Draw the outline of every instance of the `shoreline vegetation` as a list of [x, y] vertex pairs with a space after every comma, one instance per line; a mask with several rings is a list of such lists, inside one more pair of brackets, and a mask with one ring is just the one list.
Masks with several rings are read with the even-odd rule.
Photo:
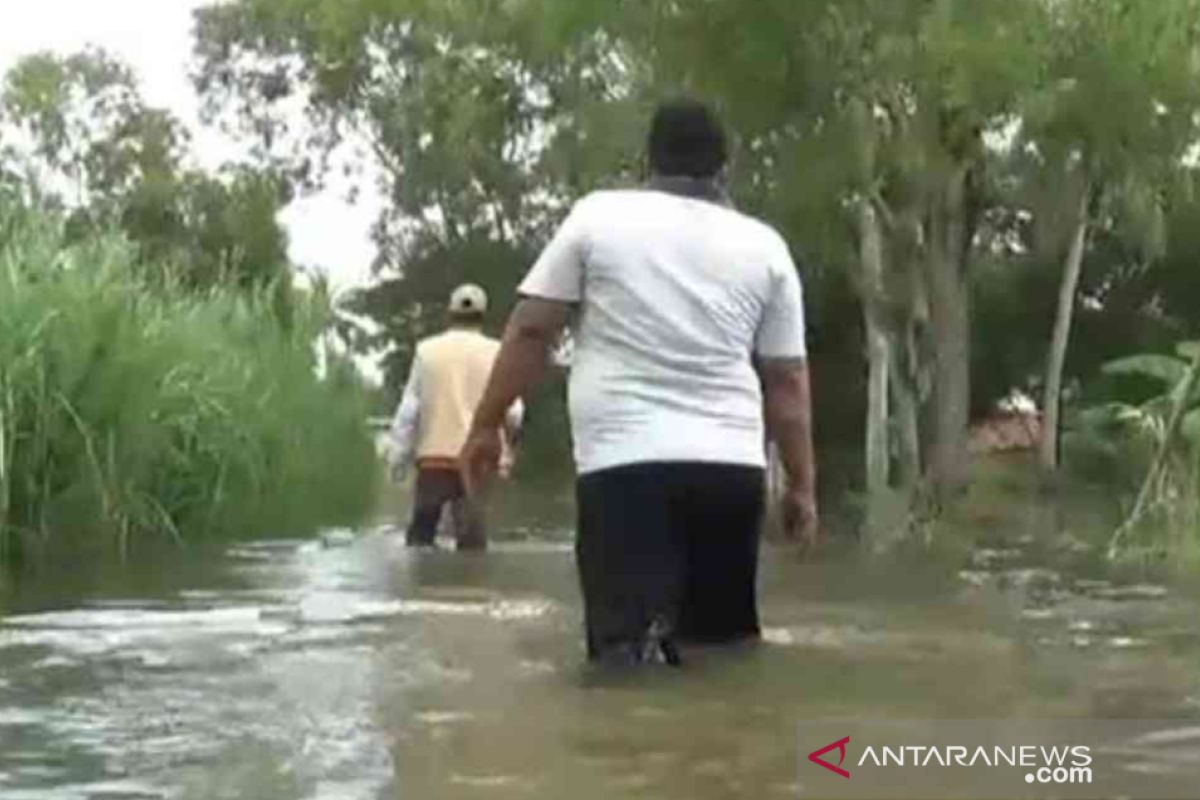
[[367, 425], [367, 395], [351, 365], [327, 352], [319, 376], [317, 342], [328, 321], [329, 305], [319, 292], [307, 294], [280, 287], [188, 289], [146, 266], [129, 240], [109, 231], [70, 237], [61, 216], [0, 203], [0, 564], [51, 555], [126, 554], [144, 539], [184, 541], [305, 534], [326, 526], [355, 524], [369, 512], [377, 482], [375, 454]]
[[[227, 0], [195, 8], [190, 76], [207, 123], [240, 133], [241, 159], [212, 172], [197, 169], [187, 125], [141, 96], [135, 70], [100, 48], [22, 56], [0, 81], [0, 194], [26, 201], [0, 215], [0, 560], [95, 546], [122, 553], [138, 541], [288, 535], [363, 518], [379, 480], [366, 419], [396, 409], [415, 343], [444, 325], [444, 299], [455, 284], [472, 281], [504, 304], [572, 201], [598, 188], [641, 185], [646, 118], [660, 100], [683, 94], [710, 102], [727, 126], [733, 165], [727, 187], [736, 206], [773, 224], [794, 251], [805, 287], [822, 508], [829, 539], [875, 551], [910, 545], [926, 553], [1004, 526], [1082, 532], [1102, 562], [1188, 568], [1200, 563], [1200, 184], [1200, 1], [890, 0], [600, 4], [542, 0], [448, 9], [442, 4], [325, 2], [317, 15], [310, 0]], [[297, 295], [280, 210], [342, 169], [354, 196], [373, 183], [382, 202], [372, 228], [374, 280], [338, 298]], [[569, 504], [570, 437], [560, 380], [532, 396], [515, 482], [523, 493], [550, 486], [557, 515]], [[1020, 431], [1011, 492], [992, 493], [992, 463], [972, 450], [971, 429], [1018, 395], [1029, 400], [1038, 425]], [[383, 381], [368, 404], [350, 365], [334, 359], [320, 380], [313, 343], [327, 335], [358, 355], [378, 355]], [[362, 145], [361, 171], [333, 156]]]

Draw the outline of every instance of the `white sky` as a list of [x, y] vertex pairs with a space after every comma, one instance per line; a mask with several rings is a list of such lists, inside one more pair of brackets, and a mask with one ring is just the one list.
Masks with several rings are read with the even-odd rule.
[[[126, 62], [137, 72], [145, 99], [151, 104], [169, 109], [193, 131], [195, 152], [202, 166], [213, 168], [240, 155], [241, 147], [216, 131], [201, 127], [198, 117], [198, 101], [188, 77], [192, 48], [192, 11], [207, 0], [0, 0], [0, 74], [22, 56], [42, 49], [65, 53], [79, 51], [89, 44], [100, 46]], [[345, 201], [346, 186], [334, 186], [318, 195], [301, 198], [283, 212], [282, 221], [288, 230], [293, 262], [323, 270], [338, 291], [367, 282], [373, 250], [368, 233], [379, 207], [372, 186], [362, 186], [362, 197], [355, 206]]]

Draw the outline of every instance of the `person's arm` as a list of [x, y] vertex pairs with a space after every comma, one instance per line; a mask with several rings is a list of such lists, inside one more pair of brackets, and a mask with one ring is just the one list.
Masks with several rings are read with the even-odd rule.
[[755, 340], [754, 359], [763, 388], [764, 416], [769, 440], [775, 443], [785, 468], [787, 483], [781, 500], [785, 533], [807, 549], [817, 543], [818, 517], [816, 498], [816, 470], [812, 439], [812, 420], [803, 293], [798, 272], [782, 237], [772, 243], [768, 256], [772, 271], [772, 284]]
[[468, 492], [480, 488], [497, 468], [502, 451], [502, 430], [507, 424], [510, 410], [518, 398], [526, 394], [541, 381], [548, 367], [550, 353], [568, 319], [570, 303], [538, 298], [526, 298], [519, 302], [508, 322], [502, 343], [482, 398], [477, 408], [460, 460]]
[[511, 315], [483, 397], [476, 409], [472, 427], [460, 456], [460, 466], [466, 491], [473, 492], [480, 488], [497, 468], [503, 451], [502, 430], [508, 412], [517, 398], [525, 395], [543, 378], [572, 308], [583, 300], [585, 268], [589, 247], [587, 198], [576, 204], [517, 289], [522, 298]]
[[782, 498], [785, 532], [807, 548], [816, 543], [818, 513], [816, 499], [816, 469], [812, 435], [811, 402], [808, 367], [803, 359], [764, 358], [757, 362], [763, 388], [765, 421], [769, 438], [776, 444], [787, 475], [787, 484]]
[[399, 480], [414, 459], [420, 419], [420, 358], [419, 350], [412, 363], [401, 402], [395, 414], [389, 431], [390, 459], [393, 477]]

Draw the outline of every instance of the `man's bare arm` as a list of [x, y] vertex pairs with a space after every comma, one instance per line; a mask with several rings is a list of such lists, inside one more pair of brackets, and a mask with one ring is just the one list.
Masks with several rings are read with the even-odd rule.
[[[806, 362], [802, 359], [761, 359], [756, 364], [763, 387], [765, 416], [768, 434], [779, 450], [788, 478], [787, 496], [785, 500], [785, 513], [799, 514], [801, 518], [788, 521], [803, 526], [816, 526], [816, 470], [812, 436], [812, 422], [809, 374]], [[800, 531], [807, 536], [810, 532]]]
[[564, 303], [534, 298], [520, 300], [511, 315], [485, 391], [474, 417], [473, 428], [498, 429], [503, 425], [515, 400], [537, 385], [545, 374], [551, 349], [557, 341], [566, 323], [570, 306]]
[[500, 456], [499, 436], [513, 402], [538, 384], [546, 372], [551, 350], [556, 343], [567, 321], [571, 306], [566, 303], [535, 298], [528, 298], [519, 302], [509, 319], [501, 345], [482, 398], [476, 409], [471, 429], [460, 458], [467, 486], [480, 485], [495, 468]]

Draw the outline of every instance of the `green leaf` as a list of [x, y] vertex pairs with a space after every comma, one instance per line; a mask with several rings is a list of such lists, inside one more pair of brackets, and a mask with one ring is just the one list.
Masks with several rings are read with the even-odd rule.
[[1183, 438], [1191, 445], [1200, 445], [1200, 409], [1194, 409], [1186, 414], [1183, 418], [1180, 431]]
[[1195, 359], [1200, 351], [1200, 341], [1187, 341], [1176, 344], [1176, 352], [1180, 357], [1190, 361]]
[[1147, 377], [1161, 381], [1168, 387], [1175, 387], [1188, 375], [1188, 364], [1171, 356], [1155, 354], [1140, 354], [1119, 359], [1106, 363], [1102, 369], [1106, 375], [1133, 375]]
[[1099, 429], [1117, 427], [1139, 422], [1149, 413], [1144, 409], [1123, 403], [1114, 402], [1081, 410], [1078, 415], [1078, 419], [1080, 426], [1086, 429]]

